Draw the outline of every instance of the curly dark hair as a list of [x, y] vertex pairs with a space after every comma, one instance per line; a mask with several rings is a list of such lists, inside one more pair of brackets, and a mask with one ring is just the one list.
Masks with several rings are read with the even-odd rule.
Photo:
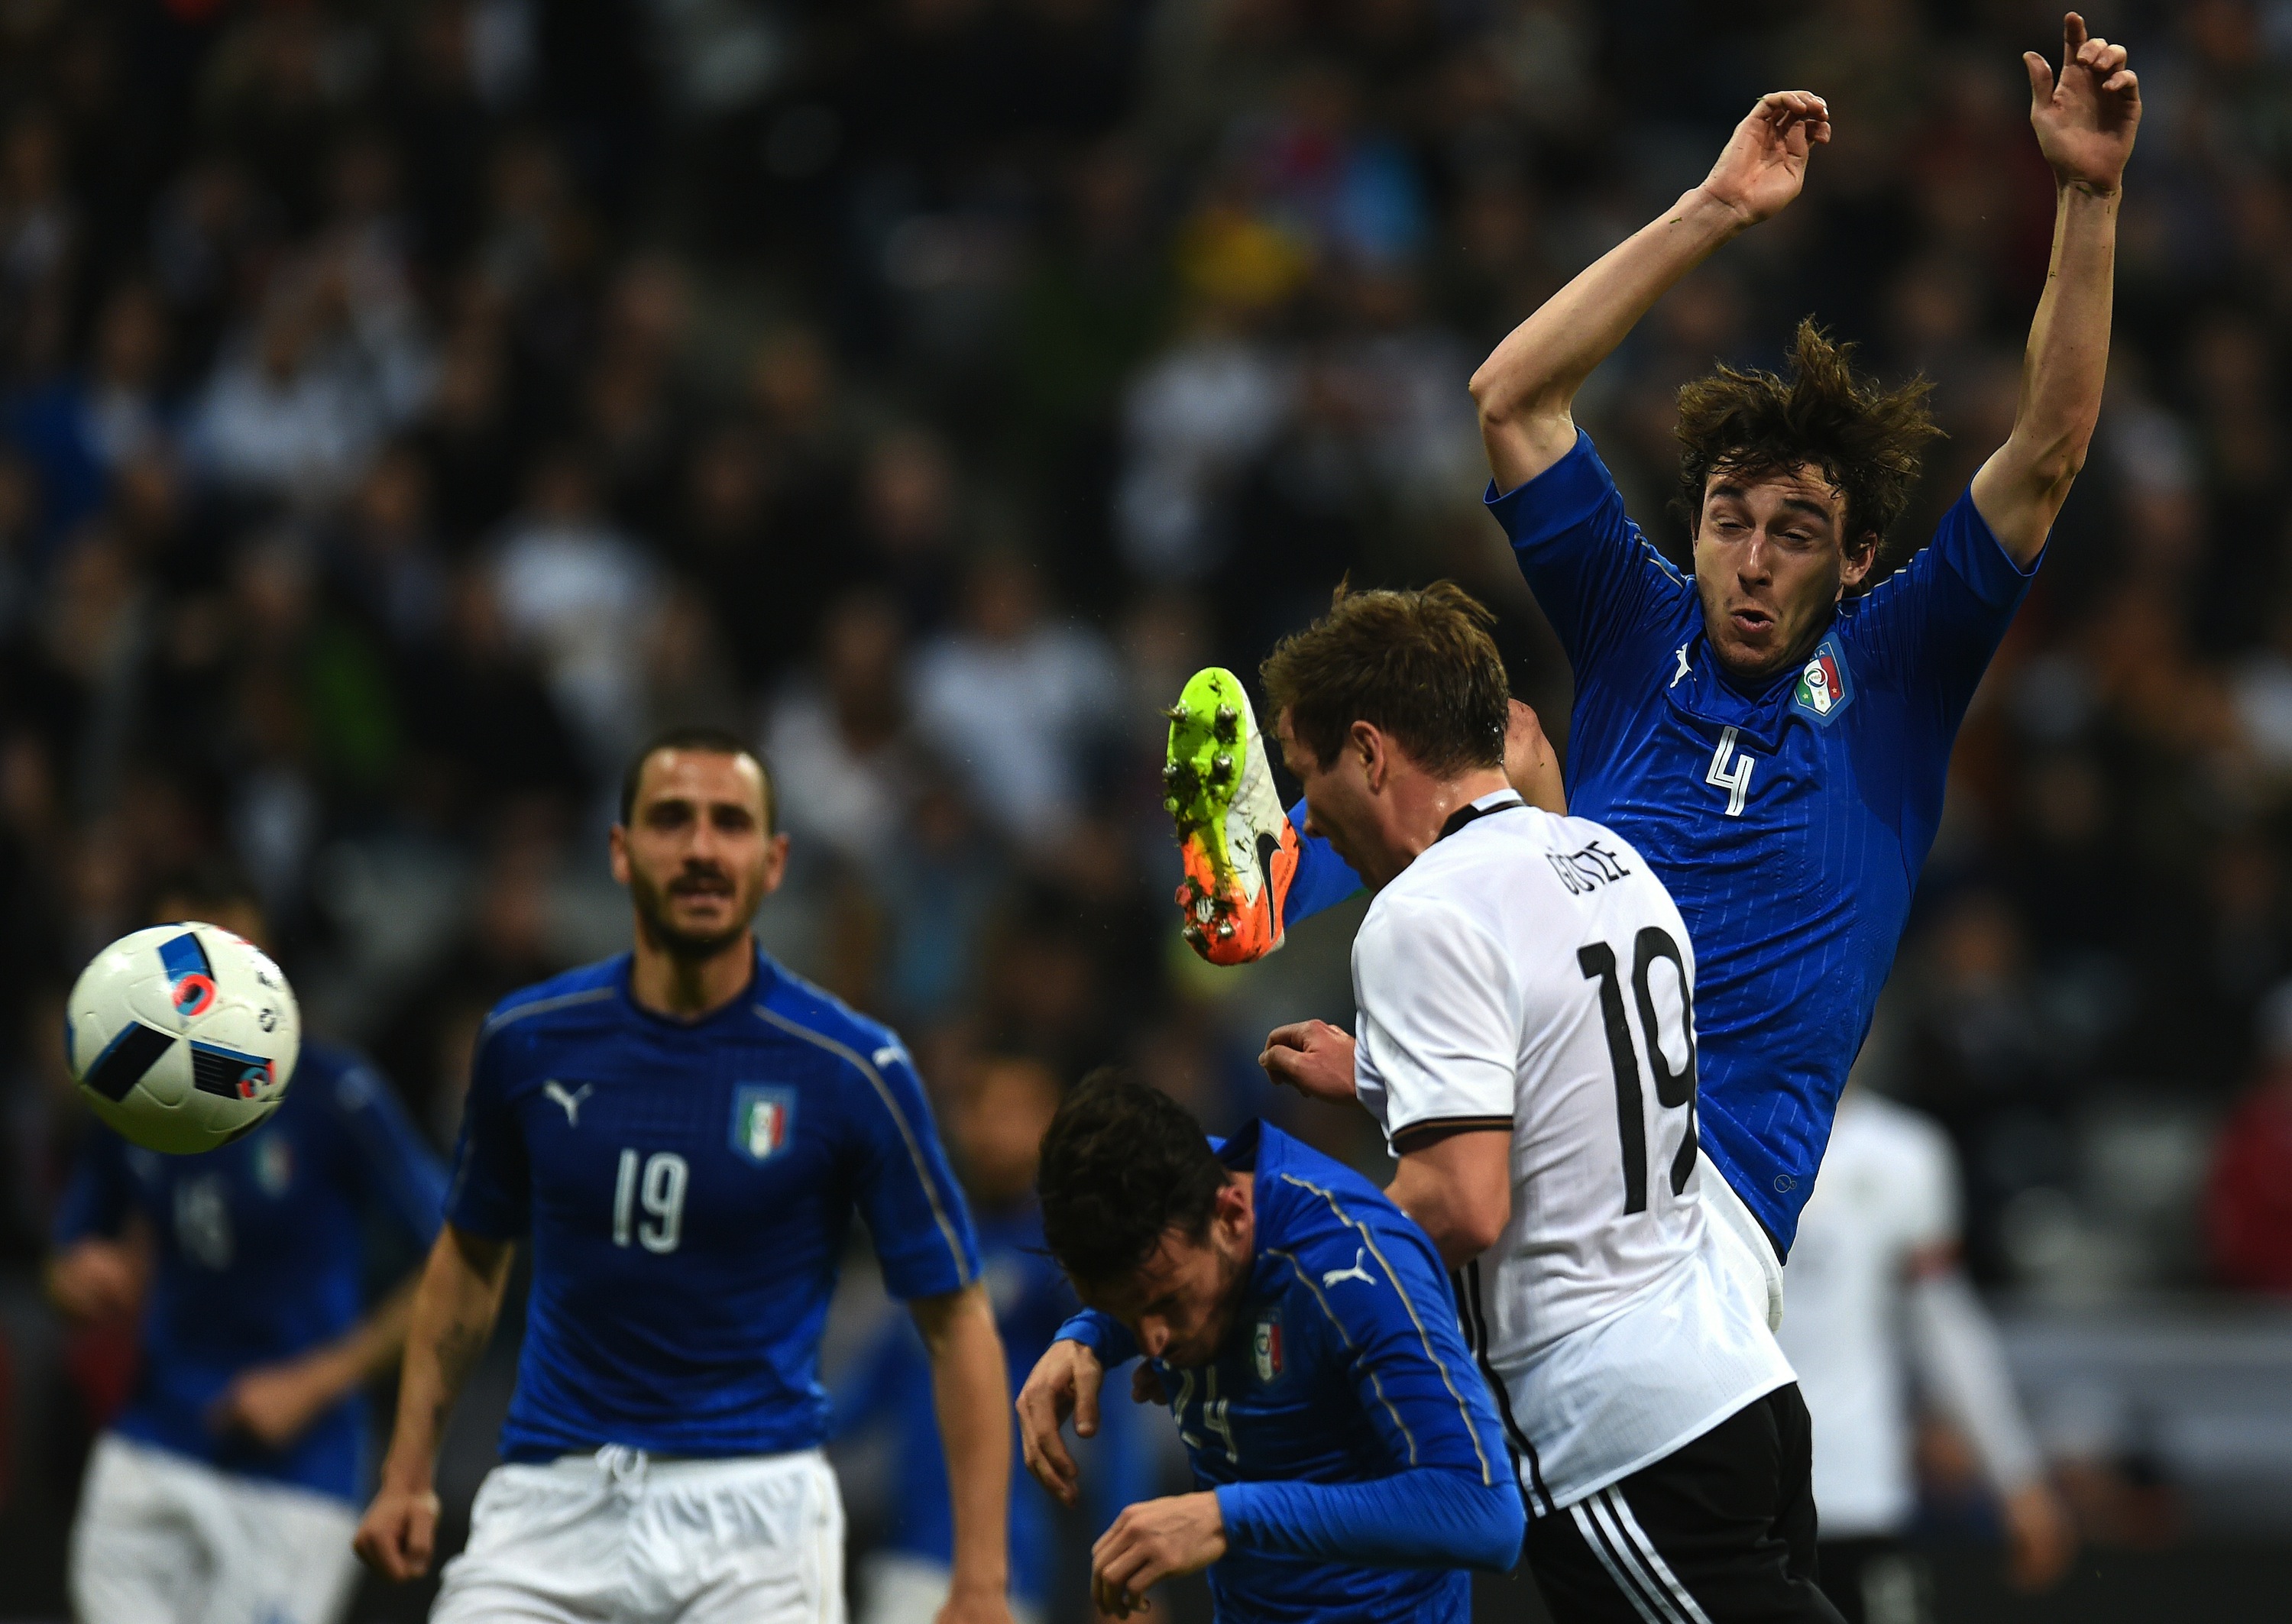
[[1892, 391], [1852, 369], [1854, 345], [1835, 342], [1810, 317], [1799, 324], [1788, 358], [1788, 376], [1725, 366], [1680, 389], [1676, 434], [1682, 454], [1676, 508], [1692, 535], [1698, 530], [1707, 480], [1715, 472], [1755, 478], [1815, 466], [1845, 500], [1844, 544], [1852, 551], [1864, 536], [1876, 536], [1878, 552], [1861, 585], [1873, 586], [1901, 561], [1887, 546], [1887, 538], [1917, 482], [1924, 447], [1941, 433], [1927, 406], [1932, 382], [1921, 376]]
[[1192, 1240], [1206, 1235], [1218, 1192], [1230, 1179], [1198, 1122], [1172, 1097], [1113, 1068], [1102, 1068], [1083, 1080], [1058, 1109], [1043, 1139], [1037, 1182], [1047, 1250], [1068, 1276], [1077, 1282], [1110, 1283], [1126, 1278], [1154, 1253], [1165, 1234], [1174, 1229]]
[[1294, 735], [1325, 765], [1336, 759], [1355, 720], [1368, 721], [1390, 736], [1421, 768], [1444, 777], [1470, 768], [1502, 765], [1508, 719], [1509, 685], [1502, 657], [1489, 632], [1496, 617], [1454, 583], [1442, 581], [1416, 591], [1354, 591], [1341, 582], [1327, 616], [1282, 639], [1261, 665], [1261, 677], [1275, 716], [1287, 710]]

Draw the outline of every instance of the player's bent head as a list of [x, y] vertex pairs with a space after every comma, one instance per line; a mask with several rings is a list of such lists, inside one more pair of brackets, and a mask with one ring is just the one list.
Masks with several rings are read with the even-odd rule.
[[620, 819], [610, 834], [614, 878], [629, 888], [642, 939], [678, 957], [707, 957], [743, 941], [751, 918], [784, 872], [787, 840], [776, 832], [776, 800], [769, 769], [752, 746], [730, 731], [685, 727], [659, 735], [634, 757], [623, 778]]
[[1289, 741], [1311, 754], [1313, 765], [1328, 766], [1344, 752], [1357, 722], [1372, 725], [1427, 774], [1447, 780], [1473, 769], [1503, 767], [1511, 692], [1502, 657], [1490, 633], [1494, 615], [1458, 586], [1441, 581], [1424, 589], [1355, 591], [1341, 583], [1327, 615], [1281, 640], [1260, 667], [1267, 697]]
[[1037, 1182], [1047, 1249], [1085, 1300], [1126, 1323], [1149, 1352], [1181, 1363], [1200, 1363], [1215, 1351], [1251, 1262], [1249, 1202], [1190, 1113], [1162, 1092], [1109, 1068], [1086, 1077], [1060, 1106], [1044, 1137]]
[[[1853, 346], [1834, 342], [1810, 318], [1800, 323], [1788, 356], [1787, 375], [1724, 366], [1681, 388], [1678, 399], [1679, 485], [1675, 508], [1695, 536], [1697, 570], [1714, 642], [1723, 660], [1737, 670], [1780, 662], [1793, 655], [1802, 603], [1809, 613], [1825, 613], [1842, 593], [1864, 591], [1892, 571], [1887, 540], [1917, 484], [1925, 446], [1940, 432], [1928, 408], [1929, 382], [1922, 377], [1892, 391], [1853, 370]], [[1747, 565], [1743, 544], [1755, 536], [1768, 543], [1748, 564], [1773, 575], [1776, 603], [1745, 602], [1746, 621], [1731, 637], [1727, 603], [1714, 603], [1713, 591]]]

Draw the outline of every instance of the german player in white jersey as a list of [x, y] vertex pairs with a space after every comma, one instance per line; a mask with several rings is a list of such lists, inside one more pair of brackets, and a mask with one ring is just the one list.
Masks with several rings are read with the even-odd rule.
[[1904, 1541], [1917, 1515], [1911, 1387], [1963, 1436], [1994, 1492], [2014, 1584], [2022, 1589], [2042, 1589], [2062, 1576], [2075, 1551], [2073, 1527], [2048, 1482], [1992, 1323], [1959, 1266], [1958, 1173], [1949, 1142], [1937, 1123], [1851, 1081], [1841, 1101], [1820, 1182], [1805, 1207], [1786, 1278], [1791, 1307], [1778, 1337], [1798, 1374], [1814, 1426], [1812, 1475], [1821, 1515], [1820, 1566], [1823, 1587], [1852, 1624], [1929, 1624], [1936, 1616], [1922, 1557]]
[[[1387, 1194], [1428, 1231], [1453, 1274], [1468, 1338], [1496, 1395], [1531, 1515], [1525, 1555], [1549, 1606], [1561, 1623], [1837, 1619], [1816, 1585], [1808, 1416], [1786, 1360], [1756, 1306], [1730, 1285], [1698, 1183], [1693, 950], [1676, 906], [1634, 847], [1600, 824], [1527, 806], [1503, 771], [1508, 686], [1485, 608], [1445, 583], [1421, 591], [1340, 593], [1328, 616], [1279, 645], [1262, 670], [1286, 760], [1304, 785], [1309, 832], [1326, 837], [1376, 893], [1353, 946], [1357, 1074], [1308, 1091], [1357, 1098], [1377, 1118], [1400, 1163]], [[1285, 1027], [1269, 1047], [1277, 1075], [1344, 1049]]]

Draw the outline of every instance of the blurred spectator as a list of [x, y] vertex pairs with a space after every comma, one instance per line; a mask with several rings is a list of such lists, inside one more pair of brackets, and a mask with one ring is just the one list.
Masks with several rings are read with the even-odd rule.
[[573, 728], [593, 773], [611, 775], [638, 743], [646, 723], [647, 697], [640, 651], [658, 597], [657, 567], [602, 512], [592, 471], [576, 450], [562, 446], [542, 454], [529, 474], [526, 506], [512, 519], [495, 543], [494, 582], [504, 623], [537, 655], [559, 707]]
[[417, 407], [427, 387], [426, 357], [407, 316], [384, 302], [369, 305], [367, 268], [344, 252], [319, 252], [280, 268], [249, 326], [227, 343], [221, 363], [194, 410], [190, 439], [196, 457], [226, 486], [246, 495], [308, 506], [335, 499], [351, 488], [382, 438]]
[[1069, 825], [1080, 808], [1094, 753], [1115, 727], [1121, 682], [1112, 654], [1094, 631], [1051, 619], [1035, 567], [1015, 551], [995, 548], [975, 559], [964, 585], [962, 626], [926, 644], [916, 656], [912, 689], [917, 719], [937, 747], [960, 765], [976, 801], [1013, 838], [1053, 838]]
[[172, 428], [170, 405], [163, 394], [170, 340], [166, 313], [147, 285], [127, 282], [109, 297], [99, 318], [91, 365], [14, 401], [8, 409], [10, 436], [24, 453], [37, 484], [39, 520], [48, 536], [65, 536], [102, 504], [110, 481], [125, 463], [163, 448]]
[[19, 103], [0, 129], [0, 354], [17, 378], [38, 378], [61, 361], [69, 329], [70, 284], [81, 246], [79, 213], [66, 188], [67, 165], [63, 133], [45, 109]]
[[554, 792], [571, 797], [588, 776], [569, 728], [533, 661], [512, 637], [490, 571], [469, 566], [453, 582], [443, 646], [409, 674], [408, 687], [414, 733], [424, 749], [451, 775], [466, 817], [511, 797]]
[[428, 649], [443, 631], [449, 584], [432, 524], [430, 475], [416, 454], [402, 444], [382, 452], [367, 472], [344, 521], [335, 528], [330, 566], [343, 600], [402, 657]]
[[[859, 537], [866, 570], [898, 599], [912, 628], [932, 628], [943, 623], [956, 588], [964, 516], [956, 476], [946, 445], [929, 430], [908, 427], [885, 435], [876, 442], [861, 475], [858, 505]], [[797, 538], [814, 546], [826, 538]]]
[[2223, 1125], [2217, 1144], [2207, 1199], [2206, 1218], [2214, 1266], [2223, 1282], [2247, 1290], [2292, 1293], [2292, 984], [2281, 984], [2263, 1002], [2260, 1022], [2260, 1073]]
[[789, 685], [771, 708], [764, 741], [784, 801], [784, 820], [792, 832], [821, 843], [865, 872], [892, 860], [908, 828], [909, 808], [917, 791], [918, 764], [906, 730], [905, 640], [896, 608], [882, 596], [864, 594], [844, 599], [829, 608], [820, 631], [814, 671]]

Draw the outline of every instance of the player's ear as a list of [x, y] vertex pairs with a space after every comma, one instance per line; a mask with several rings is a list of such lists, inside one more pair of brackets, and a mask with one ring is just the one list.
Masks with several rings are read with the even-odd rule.
[[769, 896], [777, 891], [785, 876], [789, 843], [789, 835], [783, 832], [768, 837], [766, 844], [763, 869], [763, 896]]
[[1248, 1188], [1238, 1180], [1229, 1179], [1217, 1192], [1213, 1210], [1213, 1223], [1231, 1234], [1237, 1234], [1249, 1215], [1252, 1205]]
[[1842, 545], [1841, 593], [1854, 590], [1862, 585], [1875, 566], [1878, 552], [1879, 538], [1876, 531], [1866, 531], [1857, 541]]
[[1387, 742], [1377, 728], [1368, 722], [1356, 720], [1348, 732], [1348, 746], [1358, 757], [1369, 788], [1374, 792], [1382, 788], [1387, 760]]
[[617, 823], [609, 831], [609, 848], [610, 872], [617, 883], [626, 887], [630, 879], [630, 868], [627, 847], [627, 832], [624, 824]]

